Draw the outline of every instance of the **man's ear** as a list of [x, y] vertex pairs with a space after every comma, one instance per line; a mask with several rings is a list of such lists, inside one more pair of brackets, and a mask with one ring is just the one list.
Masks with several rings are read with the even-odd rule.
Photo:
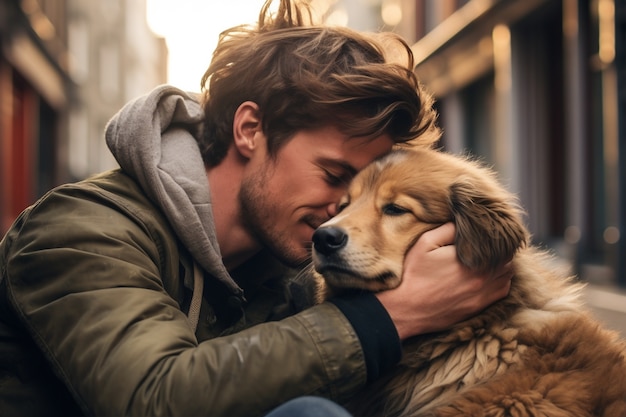
[[245, 101], [236, 110], [233, 121], [233, 135], [235, 147], [243, 157], [250, 158], [255, 148], [259, 146], [259, 135], [262, 131], [261, 117], [258, 105], [251, 101]]

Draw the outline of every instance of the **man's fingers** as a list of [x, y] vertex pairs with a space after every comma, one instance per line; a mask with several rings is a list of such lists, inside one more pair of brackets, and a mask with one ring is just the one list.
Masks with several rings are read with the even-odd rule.
[[454, 245], [456, 229], [453, 223], [446, 223], [425, 233], [418, 239], [417, 244], [427, 250], [434, 250], [444, 246]]
[[508, 281], [510, 282], [513, 277], [514, 274], [512, 262], [508, 262], [499, 267], [495, 272], [494, 277], [495, 280], [500, 282], [504, 281]]
[[508, 295], [513, 277], [514, 273], [513, 272], [512, 263], [508, 262], [500, 267], [492, 277], [490, 285], [492, 290], [487, 294], [492, 294], [494, 302]]

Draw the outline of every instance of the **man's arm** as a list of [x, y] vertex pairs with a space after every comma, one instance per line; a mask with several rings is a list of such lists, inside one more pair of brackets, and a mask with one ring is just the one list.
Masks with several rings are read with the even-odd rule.
[[166, 238], [136, 216], [153, 217], [154, 213], [137, 209], [127, 212], [109, 200], [106, 204], [96, 195], [77, 190], [55, 193], [32, 210], [19, 232], [12, 233], [3, 261], [2, 280], [12, 310], [57, 375], [87, 415], [251, 415], [260, 414], [295, 396], [316, 393], [336, 399], [354, 392], [366, 382], [365, 365], [360, 342], [346, 318], [333, 305], [323, 304], [278, 322], [265, 323], [232, 335], [198, 342], [178, 303], [163, 287], [163, 276], [178, 274], [178, 265], [165, 266]]

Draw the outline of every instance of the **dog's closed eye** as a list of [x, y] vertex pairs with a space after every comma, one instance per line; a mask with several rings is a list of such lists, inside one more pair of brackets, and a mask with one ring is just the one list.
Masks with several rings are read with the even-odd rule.
[[410, 210], [408, 209], [393, 203], [390, 203], [383, 206], [382, 211], [384, 215], [393, 216], [399, 216], [405, 214], [410, 213]]

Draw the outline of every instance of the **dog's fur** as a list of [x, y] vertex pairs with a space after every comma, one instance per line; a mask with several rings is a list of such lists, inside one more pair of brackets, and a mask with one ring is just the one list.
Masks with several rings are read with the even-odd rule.
[[616, 333], [603, 328], [584, 308], [581, 299], [582, 284], [562, 271], [550, 254], [529, 243], [530, 237], [523, 220], [524, 214], [515, 197], [499, 184], [493, 171], [470, 159], [430, 149], [395, 151], [370, 165], [356, 177], [340, 205], [342, 209], [338, 215], [320, 227], [314, 238], [313, 264], [325, 279], [323, 298], [351, 287], [377, 291], [399, 285], [405, 253], [423, 232], [452, 220], [456, 226], [456, 249], [461, 262], [472, 270], [487, 272], [513, 258], [514, 275], [509, 295], [476, 316], [444, 332], [416, 337], [404, 342], [403, 360], [394, 370], [356, 396], [347, 406], [356, 416], [578, 416], [626, 417], [626, 346]]

